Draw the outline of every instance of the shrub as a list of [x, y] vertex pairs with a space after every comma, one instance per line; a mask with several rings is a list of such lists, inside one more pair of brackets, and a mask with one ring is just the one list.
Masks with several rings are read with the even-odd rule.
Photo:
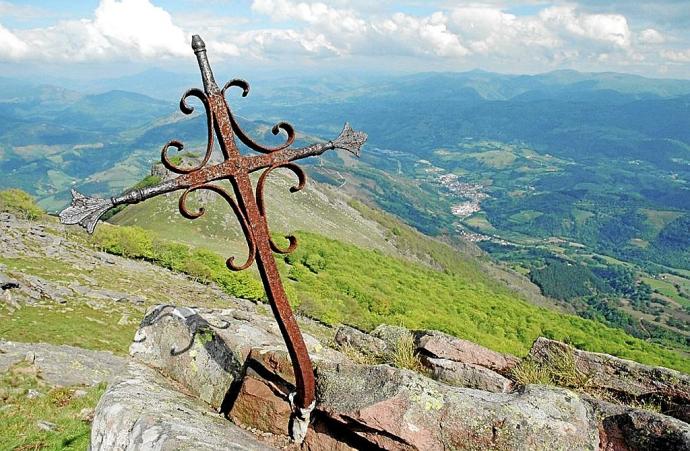
[[185, 264], [190, 258], [189, 246], [180, 243], [168, 242], [157, 239], [153, 241], [152, 250], [153, 248], [153, 258], [157, 263], [166, 268], [178, 271], [182, 271]]
[[[250, 274], [233, 272], [226, 267], [225, 260], [216, 254], [206, 249], [197, 249], [191, 252], [187, 245], [152, 238], [151, 233], [139, 227], [102, 226], [96, 232], [92, 239], [92, 244], [99, 249], [109, 253], [130, 258], [141, 258], [150, 260], [159, 265], [170, 269], [183, 272], [200, 281], [207, 283], [213, 281], [219, 285], [221, 289], [230, 295], [253, 300], [265, 299], [265, 294], [262, 284]], [[294, 305], [298, 304], [296, 292], [292, 289], [288, 294], [288, 298]]]
[[313, 273], [317, 274], [322, 271], [326, 268], [326, 261], [324, 257], [316, 253], [309, 253], [304, 257], [303, 262], [304, 266], [308, 268]]
[[203, 248], [197, 248], [199, 249], [194, 249], [190, 256], [190, 259], [208, 267], [213, 273], [226, 269], [225, 262], [219, 255], [207, 249]]
[[22, 219], [34, 220], [38, 219], [44, 215], [44, 211], [36, 204], [32, 196], [25, 192], [19, 189], [7, 189], [9, 190], [0, 191], [0, 211], [10, 213]]
[[289, 283], [283, 283], [284, 289], [289, 303], [293, 310], [295, 310], [301, 305], [301, 301], [297, 292], [293, 284]]
[[259, 300], [264, 299], [265, 295], [263, 288], [260, 282], [246, 273], [240, 272], [231, 272], [227, 268], [223, 271], [217, 272], [213, 275], [213, 279], [227, 294], [252, 300]]
[[572, 349], [558, 349], [551, 352], [549, 359], [545, 362], [539, 362], [528, 357], [524, 359], [513, 369], [512, 374], [517, 383], [521, 385], [534, 384], [550, 385], [564, 387], [582, 391], [589, 391], [590, 387], [591, 377], [578, 369]]
[[100, 227], [94, 235], [93, 240], [97, 248], [106, 252], [130, 258], [140, 258], [149, 259], [153, 258], [153, 241], [150, 232], [138, 227]]
[[288, 274], [288, 278], [294, 281], [299, 281], [303, 279], [307, 273], [307, 269], [301, 264], [297, 263], [290, 267]]
[[411, 333], [404, 334], [397, 340], [393, 356], [393, 363], [396, 367], [408, 369], [418, 372], [422, 372], [424, 368], [418, 355], [417, 355], [413, 337]]
[[197, 260], [191, 259], [191, 258], [184, 261], [182, 265], [182, 272], [186, 273], [197, 281], [204, 284], [208, 284], [212, 279], [213, 274], [210, 268]]

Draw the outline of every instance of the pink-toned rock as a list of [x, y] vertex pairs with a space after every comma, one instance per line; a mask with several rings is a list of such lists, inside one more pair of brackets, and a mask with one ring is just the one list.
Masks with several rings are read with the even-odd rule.
[[572, 353], [576, 368], [588, 377], [591, 385], [626, 399], [661, 399], [666, 407], [663, 412], [686, 422], [690, 421], [690, 413], [687, 408], [690, 403], [690, 376], [677, 371], [661, 367], [654, 367], [604, 354], [578, 350], [564, 343], [540, 337], [535, 341], [529, 354], [530, 358], [548, 366], [552, 360], [562, 358], [563, 353]]
[[432, 377], [436, 380], [451, 385], [482, 390], [497, 393], [506, 393], [511, 391], [513, 387], [513, 382], [505, 377], [493, 371], [481, 366], [467, 363], [457, 362], [452, 360], [423, 357], [422, 362], [431, 372]]
[[290, 405], [286, 398], [287, 393], [281, 393], [277, 387], [270, 385], [263, 379], [253, 373], [249, 372], [244, 378], [238, 394], [228, 416], [236, 423], [254, 428], [262, 431], [280, 435], [287, 435], [291, 412]]
[[270, 373], [274, 376], [290, 384], [295, 385], [295, 378], [291, 360], [287, 351], [282, 349], [267, 349], [255, 348], [251, 350], [248, 358], [251, 365], [258, 365], [262, 368]]
[[[247, 369], [238, 393], [228, 415], [236, 422], [264, 432], [287, 436], [291, 410], [287, 399], [289, 392], [294, 391], [295, 378], [289, 354], [285, 350], [273, 348], [266, 349], [260, 348], [252, 348], [247, 359]], [[344, 360], [344, 356], [336, 351], [323, 349], [320, 356], [312, 356], [316, 365], [324, 356], [328, 356], [329, 362], [339, 362]]]
[[623, 405], [610, 403], [594, 398], [588, 397], [587, 401], [593, 407], [599, 433], [601, 451], [663, 450], [690, 450], [690, 425], [669, 416], [658, 413], [636, 409]]
[[417, 350], [423, 355], [450, 360], [463, 363], [481, 366], [505, 375], [521, 361], [516, 357], [491, 350], [472, 342], [454, 337], [438, 331], [422, 331], [416, 333]]
[[396, 369], [386, 365], [324, 365], [317, 366], [317, 409], [370, 444], [370, 449], [403, 450], [478, 449], [523, 450], [528, 449], [563, 449], [596, 450], [599, 444], [599, 436], [589, 409], [577, 394], [567, 390], [537, 386], [529, 386], [519, 393], [501, 394], [448, 386], [407, 370]]
[[[334, 430], [326, 425], [326, 423], [318, 418], [315, 418], [310, 427], [303, 443], [300, 449], [303, 451], [353, 451], [361, 448], [361, 446], [357, 447], [358, 443], [349, 443], [351, 439], [343, 428], [339, 430]], [[354, 434], [348, 434], [351, 436]]]

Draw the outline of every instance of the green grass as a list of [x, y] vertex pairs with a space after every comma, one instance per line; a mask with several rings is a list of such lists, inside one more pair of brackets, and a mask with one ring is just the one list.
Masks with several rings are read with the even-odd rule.
[[[312, 233], [300, 232], [298, 238], [300, 245], [294, 253], [286, 256], [280, 268], [291, 303], [303, 314], [329, 324], [343, 323], [369, 330], [382, 323], [399, 324], [411, 329], [435, 329], [481, 344], [495, 350], [524, 356], [538, 336], [569, 342], [582, 349], [607, 353], [653, 365], [661, 365], [690, 372], [690, 362], [675, 352], [633, 337], [618, 329], [609, 328], [601, 323], [536, 307], [490, 279], [476, 266], [429, 247], [424, 249], [422, 240], [418, 240], [418, 253], [424, 251], [432, 261], [439, 259], [442, 270], [387, 255], [380, 251], [364, 249]], [[125, 228], [105, 227], [99, 232], [107, 235], [105, 239], [96, 238], [98, 245], [111, 252], [122, 253], [122, 244], [135, 237], [128, 255], [147, 258], [164, 266], [167, 260], [161, 256], [161, 250], [176, 249], [178, 253], [170, 262], [175, 262], [174, 269], [186, 272], [187, 263], [192, 260], [207, 268], [213, 279], [230, 294], [243, 295], [236, 291], [243, 287], [233, 282], [226, 286], [220, 278], [231, 280], [247, 273], [231, 273], [225, 269], [222, 258], [209, 251], [194, 250], [180, 244], [160, 242], [141, 229], [132, 232]], [[392, 235], [403, 242], [412, 238], [411, 229], [400, 228]], [[153, 242], [158, 242], [159, 250], [153, 251]]]
[[525, 210], [510, 216], [510, 221], [521, 222], [529, 222], [543, 215], [543, 213], [538, 211], [530, 210]]
[[573, 209], [573, 216], [575, 220], [578, 225], [583, 225], [589, 219], [595, 216], [595, 214], [587, 210]]
[[[104, 385], [85, 388], [86, 394], [82, 396], [75, 396], [74, 388], [50, 388], [40, 378], [33, 367], [23, 364], [18, 364], [0, 376], [0, 403], [3, 407], [0, 411], [0, 449], [12, 450], [84, 450], [89, 446], [90, 423], [82, 417], [82, 410], [94, 408], [105, 389]], [[47, 421], [57, 426], [51, 432], [38, 428], [38, 421]], [[38, 391], [41, 395], [34, 398], [27, 398], [28, 390]]]
[[[122, 355], [126, 355], [137, 327], [135, 321], [127, 325], [117, 325], [122, 314], [93, 309], [81, 303], [75, 303], [69, 306], [50, 304], [35, 306], [26, 305], [10, 314], [5, 307], [0, 307], [0, 318], [2, 322], [0, 329], [0, 338], [4, 340], [23, 342], [41, 342], [59, 345], [65, 344], [93, 350], [107, 350]], [[137, 319], [142, 313], [136, 313]]]
[[467, 158], [472, 158], [491, 168], [498, 169], [503, 169], [513, 164], [517, 158], [512, 152], [504, 150], [491, 150], [483, 152], [467, 154]]
[[679, 293], [676, 287], [670, 282], [649, 277], [643, 277], [640, 279], [652, 287], [652, 289], [657, 290], [661, 294], [667, 297], [672, 299], [681, 305], [686, 306], [690, 306], [690, 299], [683, 298]]
[[[591, 351], [603, 352], [649, 364], [666, 366], [690, 372], [690, 362], [675, 352], [630, 336], [620, 330], [607, 327], [601, 323], [536, 307], [507, 292], [498, 289], [480, 278], [472, 279], [391, 257], [378, 252], [365, 250], [309, 233], [299, 233], [300, 246], [296, 252], [286, 257], [288, 263], [287, 274], [297, 293], [301, 312], [330, 324], [343, 323], [369, 330], [381, 323], [400, 324], [411, 329], [436, 329], [483, 345], [495, 350], [525, 356], [535, 338], [541, 336], [573, 343], [576, 347]], [[311, 270], [304, 264], [312, 254], [319, 254], [324, 260], [323, 268], [316, 271]]]
[[478, 212], [464, 220], [464, 223], [484, 233], [492, 234], [498, 232], [493, 226], [488, 219], [484, 212]]
[[[351, 201], [350, 205], [366, 218], [376, 222], [384, 229], [388, 231], [386, 237], [403, 256], [412, 257], [420, 262], [429, 264], [460, 276], [469, 277], [484, 277], [476, 259], [470, 256], [471, 250], [466, 248], [453, 247], [444, 242], [424, 235], [396, 218], [377, 209], [372, 208], [358, 201]], [[457, 244], [462, 247], [462, 242]]]
[[192, 250], [185, 244], [157, 239], [151, 232], [139, 227], [123, 227], [103, 226], [95, 233], [90, 242], [94, 246], [100, 250], [125, 257], [146, 259], [166, 268], [187, 274], [202, 282], [213, 281], [229, 294], [235, 296], [253, 300], [260, 300], [265, 296], [263, 288], [260, 282], [248, 272], [237, 272], [228, 270], [225, 259], [209, 250], [202, 248]]
[[0, 191], [0, 212], [8, 212], [15, 215], [20, 218], [34, 220], [38, 219], [44, 215], [44, 211], [36, 204], [32, 196], [21, 190], [17, 189], [11, 189]]
[[538, 362], [528, 357], [512, 370], [512, 374], [518, 384], [523, 386], [529, 384], [542, 384], [563, 387], [586, 392], [592, 388], [591, 381], [591, 377], [577, 368], [575, 357], [573, 350], [569, 348], [567, 349], [555, 349], [551, 351], [547, 362]]
[[[294, 178], [278, 169], [268, 177], [265, 192], [266, 208], [269, 225], [273, 232], [297, 230], [315, 231], [342, 241], [395, 254], [395, 249], [385, 241], [382, 230], [373, 223], [364, 219], [331, 189], [323, 186], [318, 190], [310, 182], [302, 192], [290, 193], [289, 188], [294, 185]], [[239, 224], [230, 207], [217, 195], [208, 192], [204, 216], [192, 221], [181, 216], [178, 209], [179, 192], [148, 200], [140, 204], [130, 206], [110, 219], [113, 224], [129, 226], [139, 226], [169, 240], [183, 242], [195, 247], [205, 247], [227, 257], [235, 254], [239, 260], [247, 256], [247, 246]], [[192, 211], [200, 206], [195, 193], [190, 196], [189, 206]]]
[[416, 348], [413, 337], [411, 333], [408, 333], [401, 336], [395, 344], [395, 349], [392, 357], [394, 366], [415, 371], [420, 373], [424, 371], [424, 366], [423, 366], [419, 356], [416, 352]]
[[682, 216], [682, 212], [674, 211], [657, 210], [644, 208], [639, 211], [646, 216], [648, 223], [654, 228], [655, 234], [662, 230], [667, 224], [678, 218]]

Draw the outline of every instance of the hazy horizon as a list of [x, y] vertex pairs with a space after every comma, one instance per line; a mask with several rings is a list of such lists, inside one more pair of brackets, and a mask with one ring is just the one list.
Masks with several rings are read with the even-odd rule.
[[48, 6], [38, 0], [0, 1], [0, 69], [6, 77], [89, 80], [127, 76], [155, 68], [190, 75], [197, 70], [189, 42], [192, 34], [199, 34], [206, 40], [213, 65], [224, 72], [242, 72], [268, 78], [329, 74], [338, 72], [382, 75], [396, 75], [423, 72], [463, 72], [478, 70], [506, 74], [541, 74], [559, 70], [575, 70], [588, 73], [613, 72], [668, 79], [690, 79], [690, 9], [677, 0], [657, 0], [641, 5], [623, 1], [597, 2], [590, 0], [570, 2], [557, 0], [421, 2], [415, 0], [372, 2], [341, 0], [326, 2], [282, 0], [183, 0], [108, 0], [77, 2], [57, 1]]

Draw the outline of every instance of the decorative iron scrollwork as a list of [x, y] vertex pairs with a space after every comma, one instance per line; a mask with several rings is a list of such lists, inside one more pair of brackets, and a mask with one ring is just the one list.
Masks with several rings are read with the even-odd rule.
[[234, 271], [240, 271], [246, 269], [254, 262], [256, 254], [256, 247], [254, 238], [250, 228], [245, 214], [239, 207], [231, 195], [223, 188], [217, 185], [208, 183], [190, 187], [184, 191], [179, 200], [179, 210], [182, 215], [189, 219], [195, 219], [199, 218], [205, 214], [205, 210], [202, 206], [195, 213], [189, 210], [186, 204], [188, 195], [192, 192], [199, 190], [208, 190], [220, 195], [231, 207], [240, 224], [247, 243], [249, 252], [246, 262], [240, 266], [234, 263], [235, 257], [231, 256], [225, 261], [228, 268]]
[[[293, 144], [295, 139], [295, 132], [293, 126], [286, 122], [280, 122], [274, 125], [271, 130], [273, 135], [278, 135], [282, 130], [288, 135], [284, 144], [274, 147], [268, 147], [260, 144], [251, 139], [241, 128], [231, 111], [229, 107], [227, 109], [233, 131], [240, 141], [252, 150], [262, 153], [273, 153], [287, 148]], [[250, 87], [249, 83], [241, 79], [233, 79], [225, 84], [221, 92], [225, 97], [225, 91], [232, 87], [239, 87], [243, 89], [242, 97], [246, 97], [250, 91]]]
[[[297, 165], [293, 163], [285, 163], [272, 166], [264, 170], [258, 181], [256, 191], [256, 199], [260, 214], [266, 219], [264, 192], [267, 176], [274, 170], [280, 168], [285, 168], [290, 170], [298, 177], [298, 184], [290, 188], [290, 192], [294, 193], [304, 189], [306, 182], [306, 176], [303, 170]], [[296, 248], [298, 244], [296, 236], [290, 235], [284, 236], [289, 242], [288, 248], [282, 248], [275, 243], [269, 234], [269, 243], [273, 251], [280, 254], [288, 254], [293, 252]]]
[[195, 97], [199, 99], [204, 106], [207, 120], [207, 142], [205, 154], [201, 162], [197, 166], [186, 168], [173, 164], [168, 157], [168, 151], [170, 147], [176, 148], [178, 152], [183, 150], [184, 146], [182, 142], [176, 140], [172, 140], [165, 144], [161, 152], [161, 162], [166, 169], [178, 174], [188, 174], [197, 171], [205, 166], [211, 157], [214, 145], [214, 118], [207, 95], [201, 90], [196, 87], [185, 92], [181, 98], [179, 106], [181, 111], [187, 115], [194, 113], [194, 107], [187, 104], [186, 98], [191, 97]]

